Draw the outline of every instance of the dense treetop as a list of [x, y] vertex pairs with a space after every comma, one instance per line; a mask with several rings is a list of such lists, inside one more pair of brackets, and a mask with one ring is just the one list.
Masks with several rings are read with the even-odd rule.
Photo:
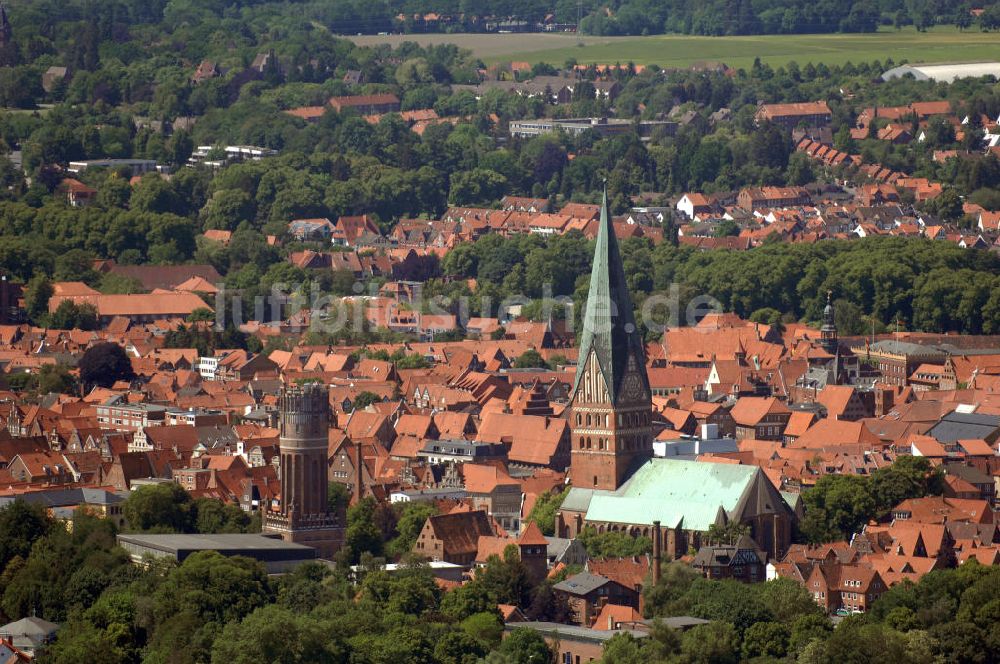
[[[606, 101], [579, 95], [570, 105], [546, 108], [541, 100], [492, 91], [479, 100], [450, 86], [474, 82], [481, 63], [452, 45], [361, 48], [330, 33], [313, 13], [321, 3], [100, 2], [11, 2], [13, 39], [0, 72], [0, 105], [33, 109], [39, 104], [56, 104], [52, 109], [0, 115], [0, 136], [8, 148], [21, 150], [31, 187], [9, 163], [0, 161], [3, 198], [14, 203], [0, 210], [0, 234], [23, 237], [30, 231], [46, 240], [26, 262], [51, 275], [55, 256], [75, 248], [126, 261], [183, 262], [197, 250], [194, 237], [203, 229], [239, 229], [275, 232], [294, 217], [370, 213], [387, 227], [400, 217], [440, 214], [448, 204], [489, 204], [508, 193], [593, 201], [605, 176], [618, 212], [627, 205], [627, 196], [643, 191], [719, 190], [751, 184], [805, 184], [816, 177], [809, 164], [791, 153], [791, 140], [773, 127], [754, 132], [753, 113], [758, 101], [831, 100], [835, 132], [852, 123], [856, 111], [867, 103], [892, 104], [946, 97], [995, 118], [1000, 102], [994, 89], [972, 80], [948, 86], [906, 79], [875, 87], [868, 84], [890, 62], [830, 67], [800, 63], [776, 70], [760, 64], [733, 77], [714, 73], [622, 70], [623, 91], [612, 109], [620, 117], [652, 118], [674, 106], [703, 107], [699, 119], [674, 137], [658, 136], [646, 145], [631, 135], [602, 139], [590, 133], [576, 138], [550, 136], [497, 146], [508, 120], [553, 113], [579, 117], [612, 113]], [[85, 158], [142, 157], [180, 168], [196, 145], [251, 144], [281, 150], [280, 158], [229, 167], [213, 179], [210, 172], [183, 170], [169, 183], [150, 176], [131, 188], [122, 173], [94, 173], [83, 178], [99, 192], [96, 206], [68, 212], [51, 197], [60, 176], [48, 166]], [[299, 106], [324, 104], [329, 97], [354, 92], [395, 92], [404, 109], [433, 108], [442, 116], [468, 118], [468, 124], [432, 126], [419, 136], [391, 114], [374, 126], [353, 114], [330, 112], [314, 125], [281, 112]], [[954, 146], [954, 137], [943, 134], [916, 150], [903, 150], [872, 141], [858, 147], [889, 167], [954, 183], [964, 194], [1000, 183], [997, 165], [937, 164], [930, 159], [933, 149]], [[42, 73], [51, 65], [68, 66], [69, 79], [46, 92], [41, 87]], [[202, 58], [217, 63], [222, 75], [193, 85], [191, 77]], [[724, 106], [734, 111], [734, 121], [718, 129], [707, 124], [707, 114]], [[151, 123], [191, 116], [195, 126], [167, 134]], [[247, 71], [255, 56], [272, 51], [276, 56], [263, 72]], [[342, 80], [348, 70], [360, 71], [364, 84], [353, 88]]]
[[[51, 37], [59, 22], [48, 9], [65, 9], [66, 20], [82, 22], [95, 15], [101, 26], [112, 26], [117, 22], [192, 26], [192, 36], [214, 37], [212, 30], [196, 27], [212, 19], [242, 16], [260, 20], [285, 13], [290, 5], [293, 12], [341, 34], [374, 33], [386, 31], [485, 31], [494, 20], [511, 19], [537, 25], [549, 15], [558, 25], [576, 25], [579, 8], [576, 0], [554, 0], [545, 4], [527, 0], [398, 0], [322, 2], [318, 0], [295, 0], [281, 4], [268, 0], [245, 0], [221, 2], [199, 2], [195, 0], [117, 0], [93, 6], [80, 2], [54, 4], [35, 0], [13, 0], [10, 4], [18, 9], [30, 3], [35, 11], [23, 13], [45, 28], [38, 36]], [[692, 3], [681, 0], [609, 0], [598, 3], [585, 3], [581, 31], [596, 34], [651, 34], [667, 32], [716, 35], [793, 33], [871, 32], [880, 25], [915, 26], [922, 31], [936, 24], [952, 24], [964, 29], [977, 24], [990, 31], [998, 26], [997, 13], [989, 3], [981, 19], [974, 18], [967, 2], [881, 0], [873, 3], [856, 0], [824, 0], [814, 4], [800, 0], [773, 0], [765, 3], [746, 0], [715, 0], [705, 3]], [[81, 62], [101, 56], [86, 44], [86, 34], [78, 56]], [[445, 22], [424, 21], [417, 17], [432, 13], [446, 16]]]
[[[94, 310], [68, 303], [48, 314], [51, 281], [82, 280], [106, 293], [140, 292], [134, 282], [91, 270], [93, 258], [111, 258], [122, 264], [208, 262], [225, 277], [227, 289], [251, 296], [267, 293], [274, 284], [304, 284], [336, 296], [353, 293], [352, 275], [299, 269], [288, 262], [288, 253], [322, 246], [286, 240], [278, 249], [266, 242], [266, 235], [284, 235], [290, 219], [367, 214], [388, 232], [400, 218], [439, 218], [450, 205], [495, 205], [504, 194], [544, 197], [555, 203], [596, 201], [605, 179], [615, 213], [626, 211], [635, 195], [651, 192], [660, 204], [685, 191], [718, 192], [756, 185], [807, 185], [822, 177], [850, 178], [848, 171], [825, 174], [803, 154], [795, 154], [789, 132], [753, 120], [758, 101], [829, 100], [838, 146], [894, 169], [946, 183], [945, 193], [924, 211], [962, 224], [961, 195], [990, 209], [999, 208], [1000, 162], [994, 157], [933, 161], [934, 150], [974, 147], [981, 135], [973, 126], [959, 144], [952, 131], [929, 131], [929, 140], [911, 147], [851, 138], [847, 131], [862, 108], [945, 98], [971, 115], [1000, 116], [1000, 95], [989, 82], [968, 80], [949, 85], [903, 79], [875, 86], [870, 83], [892, 61], [831, 66], [792, 63], [778, 70], [762, 64], [732, 73], [623, 69], [617, 73], [623, 90], [613, 104], [579, 93], [569, 105], [547, 106], [540, 99], [489, 91], [480, 98], [451, 86], [474, 81], [481, 62], [453, 46], [357, 47], [327, 30], [338, 11], [382, 11], [389, 5], [374, 3], [43, 2], [11, 2], [13, 41], [3, 56], [12, 67], [0, 69], [0, 102], [30, 110], [0, 112], [0, 148], [20, 150], [27, 176], [0, 157], [0, 272], [24, 284], [31, 321], [59, 329], [96, 327]], [[817, 320], [821, 294], [831, 288], [843, 302], [845, 332], [900, 323], [920, 330], [997, 331], [996, 262], [983, 255], [923, 242], [826, 242], [810, 247], [767, 246], [750, 252], [697, 254], [686, 249], [628, 241], [623, 248], [637, 303], [677, 282], [683, 299], [706, 292], [739, 313]], [[491, 239], [451, 252], [441, 266], [430, 256], [402, 278], [470, 277], [478, 279], [480, 295], [524, 294], [537, 299], [548, 281], [556, 294], [580, 299], [591, 248], [580, 237]], [[646, 143], [633, 134], [603, 138], [593, 132], [510, 140], [506, 122], [543, 115], [653, 119], [675, 108], [696, 111], [695, 119], [672, 136], [658, 132]], [[283, 112], [293, 107], [323, 104], [331, 95], [392, 91], [405, 109], [426, 108], [464, 121], [429, 126], [419, 134], [393, 113], [373, 124], [353, 113], [329, 111], [314, 125]], [[57, 166], [71, 160], [106, 157], [149, 157], [176, 170], [169, 181], [150, 174], [130, 183], [128, 170], [90, 169], [78, 177], [98, 191], [95, 202], [84, 209], [67, 206]], [[195, 145], [253, 144], [278, 150], [279, 156], [213, 170], [183, 166]], [[247, 345], [238, 335], [208, 334], [195, 327], [173, 333], [169, 345], [206, 349]], [[70, 66], [70, 80], [45, 92], [41, 75], [51, 65]], [[220, 65], [221, 76], [193, 84], [190, 76], [205, 57]], [[234, 231], [229, 245], [206, 241], [200, 234], [211, 229]], [[463, 295], [464, 282], [437, 283], [429, 288], [446, 295]], [[255, 56], [272, 51], [276, 56], [263, 72], [247, 71]], [[714, 125], [707, 118], [722, 107], [732, 110], [732, 121]], [[471, 3], [460, 10], [504, 13], [504, 7]], [[361, 72], [363, 85], [351, 87], [342, 80], [349, 69]], [[167, 133], [156, 122], [195, 119]]]

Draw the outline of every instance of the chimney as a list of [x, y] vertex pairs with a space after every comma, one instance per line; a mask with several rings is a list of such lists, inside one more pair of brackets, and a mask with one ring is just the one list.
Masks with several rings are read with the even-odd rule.
[[653, 524], [653, 581], [654, 585], [659, 582], [661, 575], [662, 538], [660, 521], [656, 520]]

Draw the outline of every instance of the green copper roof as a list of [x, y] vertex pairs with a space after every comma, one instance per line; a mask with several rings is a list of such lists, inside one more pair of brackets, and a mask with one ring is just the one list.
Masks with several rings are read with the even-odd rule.
[[606, 189], [603, 197], [589, 290], [579, 350], [578, 365], [574, 387], [575, 392], [583, 373], [591, 350], [595, 350], [613, 404], [617, 402], [620, 388], [630, 354], [634, 354], [648, 395], [649, 389], [645, 370], [644, 347], [635, 322], [632, 303], [617, 242], [608, 208]]
[[651, 525], [658, 520], [663, 527], [676, 527], [682, 524], [685, 529], [705, 531], [718, 520], [720, 507], [728, 513], [736, 508], [760, 471], [756, 466], [711, 463], [658, 458], [654, 458], [643, 464], [627, 482], [615, 492], [594, 492], [590, 499], [586, 514], [587, 521]]

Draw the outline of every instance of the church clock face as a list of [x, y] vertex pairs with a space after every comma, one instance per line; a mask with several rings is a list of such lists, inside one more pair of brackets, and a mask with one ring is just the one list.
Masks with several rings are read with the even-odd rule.
[[630, 355], [626, 367], [627, 374], [623, 380], [622, 387], [622, 394], [627, 400], [634, 401], [644, 400], [646, 395], [642, 380], [639, 374], [638, 365], [634, 355]]
[[630, 401], [636, 401], [641, 400], [644, 396], [644, 391], [640, 377], [635, 373], [631, 373], [624, 378], [623, 385], [623, 396]]

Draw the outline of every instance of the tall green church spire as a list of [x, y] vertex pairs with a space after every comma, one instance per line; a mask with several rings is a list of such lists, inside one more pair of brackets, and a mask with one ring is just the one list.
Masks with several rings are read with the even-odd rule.
[[575, 395], [591, 353], [595, 354], [612, 404], [618, 403], [623, 380], [627, 373], [639, 375], [646, 395], [649, 389], [645, 368], [644, 346], [635, 321], [632, 303], [619, 250], [608, 207], [606, 186], [603, 197], [587, 303], [580, 337], [578, 363], [574, 387]]

